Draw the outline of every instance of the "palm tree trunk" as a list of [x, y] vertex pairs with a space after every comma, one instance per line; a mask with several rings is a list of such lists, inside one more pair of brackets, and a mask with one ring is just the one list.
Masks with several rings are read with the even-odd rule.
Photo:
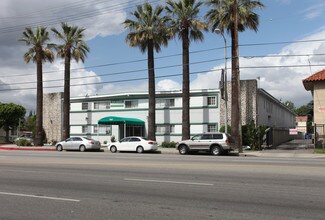
[[232, 90], [231, 113], [231, 127], [232, 135], [234, 139], [237, 149], [238, 148], [239, 152], [242, 152], [241, 135], [241, 118], [240, 99], [241, 95], [240, 94], [240, 78], [239, 67], [239, 63], [238, 34], [238, 29], [237, 6], [237, 0], [234, 0], [233, 10], [234, 22], [234, 26], [231, 32], [232, 44]]
[[182, 116], [182, 140], [185, 140], [190, 138], [190, 105], [189, 107], [190, 102], [190, 98], [189, 71], [189, 47], [188, 30], [186, 27], [182, 32], [182, 49], [183, 55], [182, 53], [183, 71], [183, 78], [182, 97], [183, 101]]
[[36, 49], [36, 53], [37, 71], [37, 88], [36, 103], [37, 101], [36, 110], [36, 130], [34, 144], [36, 146], [43, 146], [43, 90], [42, 71], [42, 62], [40, 49]]
[[[5, 133], [5, 142], [8, 143], [9, 143], [9, 136], [10, 128], [7, 126], [4, 127]], [[20, 135], [18, 134], [17, 134], [18, 136]]]
[[149, 106], [148, 125], [148, 139], [152, 140], [156, 140], [155, 131], [155, 112], [156, 108], [155, 99], [155, 81], [154, 62], [154, 53], [153, 42], [151, 39], [148, 45], [148, 74], [149, 100]]
[[63, 138], [64, 140], [70, 137], [70, 66], [71, 56], [70, 49], [67, 49], [66, 51], [65, 58], [65, 62], [64, 81], [64, 92], [63, 111]]

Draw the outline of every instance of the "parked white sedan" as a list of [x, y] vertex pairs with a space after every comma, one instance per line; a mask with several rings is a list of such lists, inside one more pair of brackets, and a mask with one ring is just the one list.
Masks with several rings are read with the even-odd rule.
[[148, 140], [147, 138], [141, 137], [126, 137], [120, 140], [121, 141], [111, 143], [108, 147], [108, 148], [112, 153], [116, 153], [118, 151], [134, 151], [139, 153], [143, 153], [145, 151], [155, 151], [158, 149], [158, 145], [156, 141]]
[[78, 150], [84, 152], [82, 151], [91, 150], [100, 150], [101, 146], [100, 142], [86, 137], [71, 137], [62, 142], [57, 143], [55, 147], [56, 147], [57, 151], [68, 150]]

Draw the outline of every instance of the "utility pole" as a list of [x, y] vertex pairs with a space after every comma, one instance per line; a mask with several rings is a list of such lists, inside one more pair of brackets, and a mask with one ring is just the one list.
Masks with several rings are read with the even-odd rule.
[[232, 83], [232, 91], [231, 114], [231, 121], [232, 135], [234, 139], [237, 148], [240, 153], [243, 152], [242, 146], [241, 131], [241, 111], [240, 102], [241, 98], [240, 89], [240, 81], [239, 64], [239, 60], [238, 37], [238, 21], [237, 4], [237, 0], [234, 0], [233, 7], [233, 12], [234, 26], [232, 30]]

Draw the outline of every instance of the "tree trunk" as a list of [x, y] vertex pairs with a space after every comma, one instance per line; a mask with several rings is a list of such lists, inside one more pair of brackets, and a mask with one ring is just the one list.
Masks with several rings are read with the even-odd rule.
[[36, 127], [34, 145], [37, 146], [43, 146], [43, 90], [42, 71], [42, 65], [41, 52], [41, 48], [37, 48], [36, 51], [37, 72], [37, 93], [36, 97], [37, 101], [36, 108]]
[[189, 47], [188, 28], [184, 28], [182, 32], [182, 49], [183, 55], [182, 53], [183, 71], [183, 77], [182, 98], [182, 103], [183, 101], [182, 110], [182, 140], [185, 140], [190, 138], [190, 105], [189, 107], [190, 102], [190, 98], [189, 71]]
[[155, 95], [155, 81], [154, 62], [154, 53], [153, 42], [154, 41], [150, 40], [148, 46], [148, 78], [149, 98], [149, 106], [148, 125], [148, 139], [152, 140], [156, 140], [155, 131], [155, 112], [156, 108]]
[[64, 80], [64, 92], [63, 111], [63, 140], [64, 140], [70, 137], [70, 67], [71, 55], [70, 48], [67, 48], [65, 52], [65, 61]]
[[[9, 143], [9, 136], [10, 128], [7, 126], [4, 127], [5, 133], [5, 142], [8, 143]], [[20, 135], [18, 134], [17, 134], [18, 136]]]
[[231, 32], [232, 44], [232, 90], [231, 113], [231, 127], [232, 135], [234, 139], [236, 147], [238, 148], [239, 152], [242, 152], [241, 129], [241, 119], [240, 98], [241, 98], [240, 91], [240, 84], [239, 61], [238, 38], [238, 29], [237, 6], [237, 0], [234, 0], [233, 10], [234, 22], [234, 26]]

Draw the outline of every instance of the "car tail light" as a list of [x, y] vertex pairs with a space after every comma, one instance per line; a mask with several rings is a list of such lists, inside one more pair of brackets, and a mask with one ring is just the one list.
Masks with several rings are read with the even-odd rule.
[[153, 145], [155, 143], [151, 141], [147, 143], [150, 145]]
[[96, 144], [94, 142], [90, 141], [89, 144]]
[[225, 143], [228, 144], [229, 144], [229, 142], [228, 138], [226, 138]]

